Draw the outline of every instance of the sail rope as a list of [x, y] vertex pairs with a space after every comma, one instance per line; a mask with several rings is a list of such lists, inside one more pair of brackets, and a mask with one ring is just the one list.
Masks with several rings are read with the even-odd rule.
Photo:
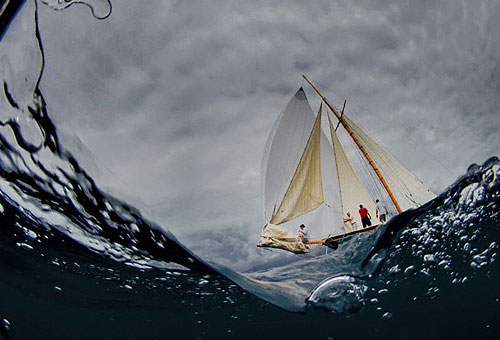
[[419, 202], [415, 201], [411, 193], [408, 194], [410, 195], [405, 195], [408, 199], [409, 200], [414, 203], [417, 207], [421, 206], [421, 204]]
[[342, 214], [342, 209], [341, 205], [340, 207], [333, 207], [332, 205], [328, 204], [325, 202], [323, 203], [325, 206], [326, 207], [332, 211], [336, 213]]
[[384, 196], [383, 195], [380, 185], [380, 181], [375, 175], [373, 170], [367, 163], [365, 158], [360, 150], [356, 148], [356, 153], [358, 160], [358, 162], [364, 169], [359, 171], [361, 175], [364, 179], [366, 184], [370, 187], [370, 190], [374, 196], [376, 194], [380, 197]]
[[[364, 131], [369, 132], [374, 141], [383, 147], [384, 144], [379, 142], [381, 141], [376, 138], [373, 138], [374, 134], [370, 133], [371, 129], [364, 124], [364, 120], [361, 116], [356, 113], [356, 111], [363, 111], [367, 113], [363, 116], [372, 117], [383, 122], [385, 126], [389, 126], [394, 125], [387, 121], [382, 115], [376, 114], [368, 108], [361, 103], [353, 99], [349, 98], [350, 104], [351, 108], [359, 108], [360, 109], [350, 110], [349, 112], [349, 116], [355, 119], [357, 123]], [[453, 173], [439, 158], [435, 156], [428, 150], [424, 148], [416, 141], [409, 136], [405, 136], [405, 140], [409, 141], [414, 146], [420, 150], [424, 154], [432, 159], [434, 163], [440, 164], [441, 168], [447, 171], [449, 175], [453, 175]], [[347, 98], [349, 97], [339, 92], [334, 90], [330, 87], [316, 81], [315, 82], [318, 88], [325, 90], [325, 92], [330, 93], [336, 98]], [[398, 161], [401, 161], [393, 155], [391, 155]]]
[[[379, 170], [383, 172], [385, 177], [390, 173], [394, 174], [391, 177], [393, 182], [393, 186], [397, 186], [399, 189], [399, 191], [405, 191], [405, 196], [410, 195], [410, 190], [404, 182], [399, 175], [399, 171], [389, 162], [381, 155], [375, 150], [371, 150], [372, 155], [377, 157], [377, 161], [376, 163]], [[372, 169], [368, 169], [368, 167], [364, 158], [362, 163], [365, 167], [367, 172], [371, 175], [376, 188], [380, 198], [387, 196], [387, 193], [381, 189], [380, 181], [376, 180], [374, 175]], [[362, 136], [357, 135], [366, 145], [367, 141], [364, 140]], [[363, 158], [359, 151], [359, 157]], [[393, 205], [392, 200], [390, 205]], [[383, 171], [381, 168], [383, 165]]]
[[[383, 196], [379, 183], [380, 181], [375, 176], [373, 170], [368, 165], [365, 158], [359, 148], [355, 147], [351, 147], [351, 151], [354, 148], [357, 162], [352, 165], [358, 165], [353, 167], [357, 169], [357, 175], [362, 178], [365, 185], [369, 187], [369, 191], [373, 194], [371, 195], [377, 194]], [[346, 138], [347, 132], [345, 129], [342, 129], [344, 137], [348, 140], [347, 144], [352, 145], [353, 143], [351, 140]], [[359, 168], [360, 165], [362, 169]]]
[[[380, 154], [377, 150], [371, 150], [371, 154], [377, 155], [377, 163], [379, 168], [383, 165], [383, 169], [378, 169], [381, 170], [386, 175], [392, 173], [391, 179], [398, 188], [400, 192], [404, 192], [404, 197], [408, 198], [408, 200], [418, 206], [421, 205], [416, 202], [411, 192], [411, 190], [406, 183], [402, 178], [401, 174], [401, 170], [408, 176], [408, 175], [412, 177], [417, 181], [424, 184], [410, 172], [403, 168], [404, 169], [398, 169], [393, 163], [388, 161], [388, 160], [384, 154]], [[361, 135], [356, 134], [365, 144], [369, 144]], [[392, 157], [397, 160], [398, 159], [387, 151], [385, 151], [389, 157]], [[381, 143], [372, 137], [375, 142], [380, 144]]]
[[[358, 176], [362, 177], [364, 181], [365, 185], [367, 185], [372, 193], [372, 195], [378, 195], [380, 198], [388, 196], [384, 188], [382, 191], [381, 183], [379, 179], [375, 177], [373, 169], [368, 165], [366, 160], [359, 148], [355, 148], [356, 152], [356, 157], [358, 161], [358, 164], [361, 164], [361, 168], [358, 168]], [[365, 132], [370, 130], [364, 123], [365, 120], [355, 113], [356, 110], [352, 110], [352, 106], [350, 106], [349, 115], [355, 118], [358, 123], [357, 123]], [[374, 163], [377, 164], [381, 161], [386, 165], [386, 169], [390, 167], [393, 174], [398, 174], [397, 170], [393, 168], [391, 164], [385, 161], [384, 157], [378, 157], [379, 161]], [[358, 139], [363, 141], [363, 144], [369, 144], [364, 139], [364, 138], [357, 133], [353, 131]], [[398, 181], [400, 186], [405, 186], [403, 182], [399, 178], [399, 176], [395, 176]], [[351, 101], [355, 104], [354, 107], [358, 106], [363, 107], [354, 101]], [[373, 140], [380, 145], [381, 143], [376, 139], [372, 137]], [[371, 155], [372, 154], [377, 152], [374, 150], [370, 150]], [[347, 135], [347, 131], [344, 130], [345, 135]], [[409, 192], [409, 190], [406, 186], [407, 191]], [[344, 120], [342, 115], [342, 120]], [[368, 174], [369, 176], [364, 175]]]

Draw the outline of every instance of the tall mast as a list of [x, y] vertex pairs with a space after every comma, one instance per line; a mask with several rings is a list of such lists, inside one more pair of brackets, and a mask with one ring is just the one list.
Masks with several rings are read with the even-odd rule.
[[402, 211], [392, 192], [384, 178], [374, 162], [363, 146], [354, 134], [349, 126], [342, 118], [342, 117], [325, 96], [324, 97], [321, 93], [311, 82], [304, 74], [303, 77], [308, 83], [317, 93], [325, 103], [329, 107], [352, 138], [355, 143], [362, 153], [376, 174], [390, 198], [394, 204], [398, 212], [401, 213]]

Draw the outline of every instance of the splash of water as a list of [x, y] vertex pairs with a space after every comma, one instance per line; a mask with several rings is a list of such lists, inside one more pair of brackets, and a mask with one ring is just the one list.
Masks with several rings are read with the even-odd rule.
[[[43, 72], [44, 58], [41, 37], [38, 30], [37, 11], [37, 2], [27, 2], [21, 10], [34, 15], [22, 15], [13, 23], [1, 42], [1, 70], [4, 95], [0, 99], [1, 118], [0, 179], [2, 183], [1, 193], [7, 204], [27, 214], [37, 229], [33, 233], [39, 233], [45, 230], [57, 230], [93, 251], [105, 254], [117, 260], [154, 266], [161, 262], [179, 264], [184, 267], [207, 271], [207, 267], [177, 242], [172, 234], [145, 220], [137, 209], [103, 192], [70, 152], [61, 145], [56, 127], [49, 117], [46, 104], [39, 85]], [[27, 58], [19, 58], [15, 52], [19, 47]], [[20, 35], [25, 43], [18, 43]], [[31, 27], [31, 32], [23, 27]]]
[[63, 10], [68, 8], [76, 4], [80, 4], [85, 5], [89, 7], [91, 11], [93, 16], [97, 19], [105, 19], [111, 15], [112, 11], [112, 5], [110, 0], [56, 0], [42, 0], [41, 2], [45, 4], [53, 9], [58, 10]]

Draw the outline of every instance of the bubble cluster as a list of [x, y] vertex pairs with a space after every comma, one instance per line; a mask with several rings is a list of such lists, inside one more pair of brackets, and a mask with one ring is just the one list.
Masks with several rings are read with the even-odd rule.
[[382, 270], [379, 275], [372, 276], [368, 282], [372, 287], [366, 297], [385, 320], [389, 315], [383, 308], [384, 301], [405, 281], [419, 282], [419, 289], [413, 292], [413, 301], [417, 301], [422, 295], [432, 300], [438, 297], [442, 286], [446, 284], [457, 285], [464, 285], [481, 273], [488, 277], [488, 272], [498, 256], [499, 209], [500, 163], [497, 158], [492, 158], [482, 166], [471, 166], [466, 174], [436, 199], [428, 208], [416, 209], [413, 218], [396, 234], [391, 247], [383, 261]]

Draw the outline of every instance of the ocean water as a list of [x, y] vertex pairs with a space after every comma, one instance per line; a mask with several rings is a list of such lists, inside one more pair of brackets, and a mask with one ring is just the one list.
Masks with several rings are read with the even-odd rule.
[[[293, 261], [273, 261], [240, 273], [195, 255], [163, 227], [145, 219], [138, 209], [99, 188], [77, 159], [62, 143], [38, 84], [43, 74], [43, 51], [35, 17], [15, 16], [18, 4], [7, 12], [7, 21], [19, 20], [34, 27], [33, 41], [12, 42], [5, 33], [0, 42], [2, 50], [21, 47], [34, 52], [25, 60], [9, 60], [1, 66], [3, 87], [0, 106], [0, 339], [191, 339], [234, 338], [295, 339], [299, 337], [318, 339], [497, 339], [500, 328], [500, 295], [498, 255], [500, 224], [499, 208], [500, 162], [495, 156], [481, 165], [471, 165], [466, 173], [431, 202], [417, 209], [404, 212], [373, 232], [343, 240], [336, 252], [318, 248], [310, 255], [293, 257]], [[107, 17], [106, 2], [93, 1], [94, 16]], [[62, 6], [58, 1], [47, 1], [53, 7]], [[2, 22], [2, 32], [10, 27]]]

